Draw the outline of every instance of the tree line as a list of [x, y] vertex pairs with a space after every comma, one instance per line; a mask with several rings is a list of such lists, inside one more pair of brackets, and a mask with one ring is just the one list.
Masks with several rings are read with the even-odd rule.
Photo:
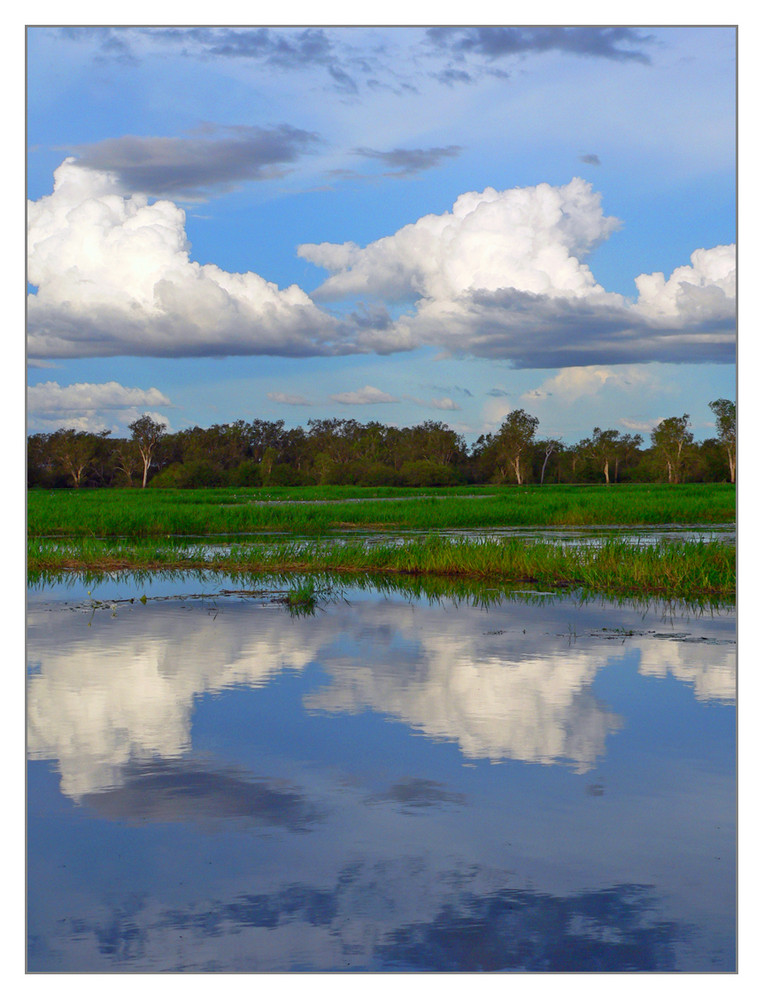
[[349, 419], [310, 419], [306, 427], [285, 428], [283, 420], [244, 420], [168, 433], [167, 426], [145, 414], [129, 425], [130, 438], [112, 438], [109, 430], [96, 433], [66, 428], [27, 437], [27, 486], [46, 488], [119, 487], [185, 488], [219, 486], [245, 487], [332, 484], [420, 486], [428, 487], [476, 483], [524, 483], [736, 482], [736, 405], [728, 399], [718, 399], [708, 404], [716, 419], [717, 436], [698, 442], [689, 429], [689, 414], [666, 418], [652, 430], [648, 444], [640, 435], [595, 427], [591, 435], [570, 446], [555, 438], [537, 438], [538, 419], [520, 408], [510, 412], [496, 432], [482, 435], [468, 448], [463, 437], [442, 422], [430, 421], [403, 428]]

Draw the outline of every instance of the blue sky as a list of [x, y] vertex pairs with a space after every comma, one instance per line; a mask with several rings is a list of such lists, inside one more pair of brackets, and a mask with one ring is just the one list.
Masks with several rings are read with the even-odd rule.
[[542, 28], [29, 28], [28, 44], [28, 431], [70, 426], [120, 433], [142, 411], [163, 419], [173, 429], [259, 417], [305, 425], [311, 417], [335, 416], [403, 425], [441, 419], [472, 441], [520, 406], [540, 418], [539, 433], [575, 442], [597, 425], [644, 434], [663, 417], [689, 412], [699, 440], [715, 433], [708, 400], [735, 396], [736, 37], [732, 27]]

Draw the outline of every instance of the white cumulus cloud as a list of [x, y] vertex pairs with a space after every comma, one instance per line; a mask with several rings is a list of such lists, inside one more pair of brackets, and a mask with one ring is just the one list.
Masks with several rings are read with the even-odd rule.
[[[28, 280], [36, 289], [28, 298], [28, 352], [30, 360], [115, 355], [168, 356], [388, 354], [428, 346], [448, 354], [509, 360], [516, 368], [566, 368], [649, 362], [731, 362], [735, 361], [736, 273], [734, 245], [699, 249], [667, 278], [661, 273], [637, 276], [635, 300], [603, 289], [584, 260], [588, 254], [621, 226], [619, 220], [604, 214], [599, 193], [579, 177], [560, 187], [544, 183], [531, 187], [463, 193], [447, 213], [425, 216], [363, 248], [352, 242], [301, 244], [297, 254], [331, 273], [311, 297], [295, 284], [283, 289], [252, 272], [237, 274], [191, 260], [183, 210], [172, 202], [129, 193], [115, 172], [86, 168], [70, 157], [56, 170], [54, 193], [29, 204]], [[350, 299], [354, 309], [336, 317], [315, 302]]]
[[279, 392], [267, 392], [267, 398], [275, 402], [287, 405], [292, 405], [305, 406], [312, 405], [308, 399], [301, 395]]
[[183, 209], [166, 199], [150, 203], [144, 194], [126, 195], [115, 173], [85, 169], [69, 157], [55, 172], [54, 193], [28, 205], [28, 280], [38, 290], [28, 297], [28, 350], [31, 357], [61, 357], [130, 355], [168, 356], [273, 354], [298, 356], [352, 351], [351, 346], [338, 347], [343, 325], [317, 308], [296, 284], [282, 290], [253, 272], [237, 274], [227, 272], [212, 264], [199, 264], [191, 259]]
[[57, 429], [63, 426], [94, 432], [106, 429], [116, 429], [115, 421], [124, 428], [129, 423], [145, 412], [150, 412], [151, 417], [167, 424], [167, 419], [156, 412], [151, 412], [151, 408], [171, 406], [171, 402], [165, 394], [153, 387], [146, 390], [134, 387], [126, 387], [114, 381], [103, 383], [79, 383], [63, 386], [53, 380], [28, 387], [27, 394], [27, 408], [31, 423], [42, 429]]
[[636, 277], [637, 298], [633, 301], [598, 285], [584, 258], [619, 227], [619, 220], [604, 215], [599, 194], [586, 181], [576, 178], [560, 188], [547, 184], [501, 191], [492, 189], [460, 195], [449, 213], [426, 216], [363, 248], [353, 244], [305, 244], [298, 248], [300, 256], [333, 273], [313, 294], [316, 301], [351, 297], [407, 303], [412, 307], [394, 322], [370, 326], [357, 335], [359, 346], [382, 353], [430, 344], [452, 353], [512, 360], [516, 367], [555, 368], [662, 361], [735, 361], [735, 246], [698, 250], [666, 280], [661, 273]]
[[619, 419], [618, 423], [629, 430], [647, 433], [650, 433], [660, 421], [658, 419], [652, 420], [642, 420], [634, 418], [625, 417]]
[[437, 409], [454, 411], [462, 408], [449, 397], [444, 397], [442, 398], [432, 398], [428, 404]]
[[654, 384], [653, 376], [636, 366], [622, 366], [618, 369], [596, 366], [566, 368], [546, 380], [538, 387], [523, 394], [520, 399], [525, 402], [537, 401], [545, 398], [554, 397], [567, 403], [583, 398], [588, 398], [607, 388], [624, 392], [638, 390], [643, 392], [652, 388]]
[[451, 411], [458, 411], [462, 409], [454, 400], [447, 396], [440, 398], [433, 397], [429, 399], [422, 398], [408, 395], [404, 395], [402, 398], [407, 401], [423, 407]]
[[491, 397], [485, 401], [481, 409], [482, 422], [479, 429], [483, 432], [494, 431], [515, 406], [510, 401], [507, 397]]
[[375, 387], [368, 385], [358, 390], [345, 392], [330, 395], [330, 399], [335, 402], [351, 405], [361, 405], [399, 402], [398, 398]]
[[580, 258], [609, 236], [619, 225], [618, 219], [603, 216], [599, 195], [584, 181], [576, 178], [562, 188], [540, 183], [537, 187], [464, 193], [456, 201], [451, 212], [427, 216], [362, 249], [354, 244], [304, 244], [297, 249], [300, 256], [334, 273], [313, 295], [318, 299], [342, 298], [353, 293], [405, 300], [414, 296], [434, 300], [453, 300], [462, 293], [478, 289], [493, 291], [509, 287], [535, 294], [554, 293], [574, 297], [601, 290]]
[[729, 312], [733, 314], [736, 295], [736, 247], [732, 245], [718, 246], [710, 250], [698, 249], [690, 255], [691, 265], [677, 267], [666, 280], [662, 272], [640, 275], [635, 280], [639, 295], [637, 306], [646, 316], [656, 318], [675, 318], [700, 319], [709, 314]]

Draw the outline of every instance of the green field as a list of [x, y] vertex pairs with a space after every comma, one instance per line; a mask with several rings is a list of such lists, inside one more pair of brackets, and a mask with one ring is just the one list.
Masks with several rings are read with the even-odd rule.
[[181, 490], [137, 489], [30, 491], [28, 495], [28, 536], [56, 536], [148, 538], [175, 535], [233, 534], [272, 531], [314, 536], [340, 529], [407, 530], [474, 529], [519, 526], [575, 526], [598, 525], [718, 524], [735, 522], [735, 486], [723, 483], [674, 485], [509, 486], [444, 488], [436, 490], [348, 487], [315, 487]]

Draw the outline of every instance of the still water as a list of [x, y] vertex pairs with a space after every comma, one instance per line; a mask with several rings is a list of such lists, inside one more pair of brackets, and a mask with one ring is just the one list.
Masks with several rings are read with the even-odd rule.
[[731, 608], [709, 611], [518, 593], [434, 599], [370, 587], [329, 594], [309, 614], [294, 614], [271, 593], [243, 592], [239, 582], [221, 578], [110, 582], [33, 588], [28, 604], [28, 967], [30, 971], [506, 971], [733, 970], [736, 962], [735, 616]]
[[[471, 529], [438, 529], [438, 537], [457, 541], [475, 541], [488, 539], [537, 541], [574, 546], [600, 546], [609, 541], [616, 541], [638, 546], [659, 545], [664, 542], [701, 542], [715, 541], [730, 545], [736, 544], [736, 530], [734, 525], [680, 525], [663, 524], [627, 528], [609, 525], [578, 527], [506, 527]], [[169, 536], [178, 547], [203, 544], [209, 552], [226, 552], [234, 544], [257, 541], [266, 543], [287, 541], [314, 545], [317, 540], [316, 535], [303, 535], [293, 532], [260, 531], [256, 533], [241, 533], [237, 535]], [[340, 529], [324, 532], [323, 539], [336, 543], [364, 541], [371, 545], [380, 543], [399, 544], [432, 536], [432, 531], [414, 529], [406, 530], [387, 529], [373, 533], [364, 527], [359, 529]]]

